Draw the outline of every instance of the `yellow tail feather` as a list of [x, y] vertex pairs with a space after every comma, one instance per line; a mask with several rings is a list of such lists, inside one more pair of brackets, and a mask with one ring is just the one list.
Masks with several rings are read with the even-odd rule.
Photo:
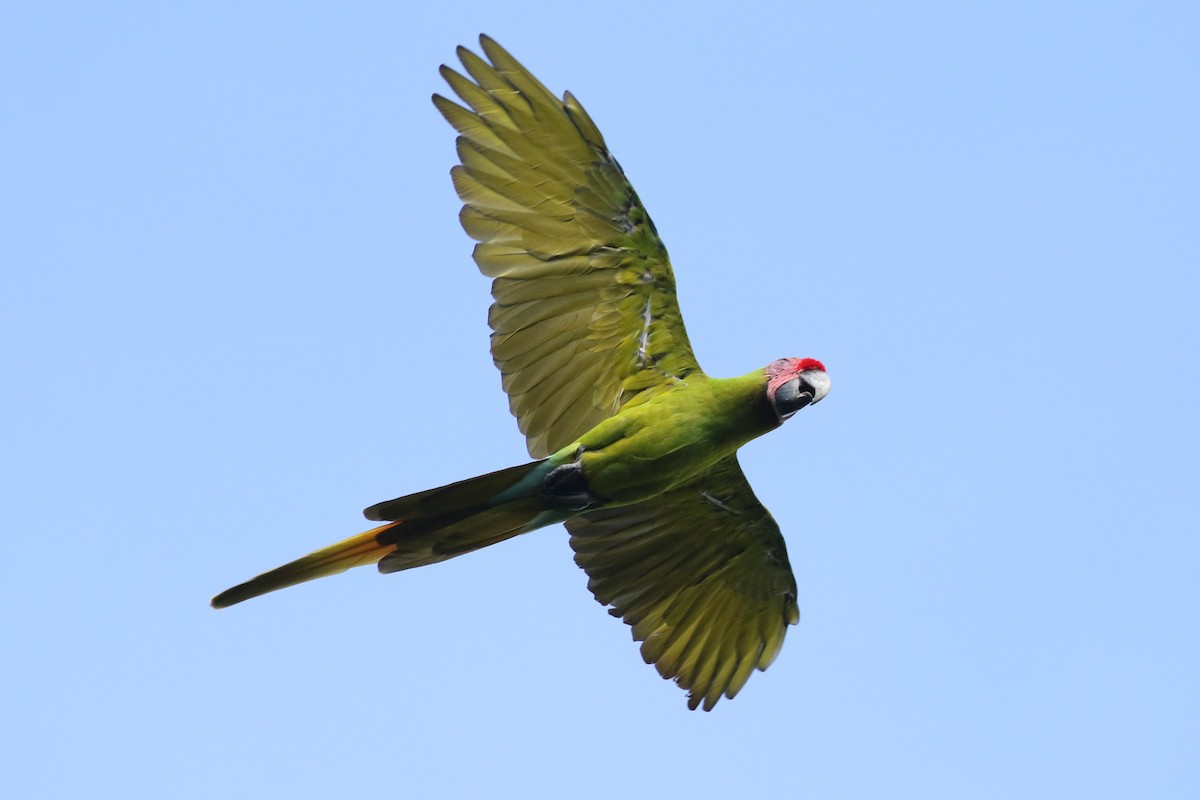
[[445, 486], [375, 504], [363, 512], [370, 519], [389, 522], [267, 572], [217, 595], [211, 602], [213, 608], [223, 608], [269, 592], [364, 565], [379, 563], [382, 572], [392, 572], [445, 560], [571, 516], [552, 513], [541, 495], [543, 477], [555, 467], [548, 459], [512, 467]]
[[211, 600], [211, 606], [218, 609], [227, 607], [266, 593], [322, 577], [339, 573], [354, 567], [375, 563], [396, 549], [396, 544], [379, 544], [378, 535], [402, 523], [393, 522], [362, 533], [322, 549], [265, 573], [222, 592]]

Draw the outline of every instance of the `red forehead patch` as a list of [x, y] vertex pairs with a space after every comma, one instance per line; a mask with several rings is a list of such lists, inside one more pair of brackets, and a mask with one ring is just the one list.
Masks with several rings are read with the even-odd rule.
[[799, 359], [795, 367], [796, 371], [802, 371], [811, 369], [815, 369], [825, 371], [824, 365], [818, 360], [811, 358]]

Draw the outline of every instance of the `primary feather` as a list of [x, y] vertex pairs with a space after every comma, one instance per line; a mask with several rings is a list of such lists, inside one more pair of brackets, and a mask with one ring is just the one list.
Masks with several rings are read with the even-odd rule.
[[642, 391], [699, 372], [676, 301], [674, 276], [666, 251], [648, 214], [587, 113], [569, 94], [559, 100], [497, 43], [484, 35], [480, 43], [491, 64], [461, 47], [458, 54], [473, 81], [445, 66], [441, 72], [465, 106], [436, 95], [433, 102], [460, 134], [458, 150], [462, 164], [452, 170], [453, 183], [464, 204], [461, 217], [465, 230], [479, 242], [473, 255], [482, 273], [493, 278], [492, 353], [532, 457], [544, 457], [577, 439]]

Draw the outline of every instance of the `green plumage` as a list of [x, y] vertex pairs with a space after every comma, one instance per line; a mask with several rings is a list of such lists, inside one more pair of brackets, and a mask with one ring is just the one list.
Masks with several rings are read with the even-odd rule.
[[371, 506], [364, 514], [386, 524], [263, 574], [213, 598], [219, 608], [292, 584], [373, 562], [385, 573], [436, 563], [547, 525], [566, 522], [577, 562], [587, 573], [593, 595], [629, 624], [646, 660], [689, 692], [689, 707], [710, 710], [721, 696], [733, 697], [755, 669], [766, 669], [780, 649], [787, 626], [797, 622], [796, 588], [779, 528], [751, 490], [736, 460], [736, 449], [824, 395], [829, 385], [819, 361], [786, 359], [738, 378], [716, 379], [703, 374], [691, 350], [676, 297], [674, 272], [656, 228], [589, 115], [569, 92], [559, 100], [492, 39], [480, 37], [485, 59], [459, 47], [465, 76], [443, 65], [441, 73], [462, 104], [435, 95], [433, 103], [459, 134], [452, 182], [462, 201], [461, 225], [477, 243], [473, 256], [480, 271], [492, 280], [491, 351], [531, 456], [541, 460]]

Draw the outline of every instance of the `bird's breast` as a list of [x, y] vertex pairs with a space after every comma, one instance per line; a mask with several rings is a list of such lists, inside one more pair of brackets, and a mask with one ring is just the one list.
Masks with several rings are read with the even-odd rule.
[[767, 430], [762, 424], [761, 409], [734, 396], [716, 381], [711, 379], [689, 392], [672, 392], [621, 412], [597, 426], [578, 441], [583, 476], [591, 492], [611, 504], [626, 504], [654, 497], [704, 472], [739, 448], [742, 444]]

